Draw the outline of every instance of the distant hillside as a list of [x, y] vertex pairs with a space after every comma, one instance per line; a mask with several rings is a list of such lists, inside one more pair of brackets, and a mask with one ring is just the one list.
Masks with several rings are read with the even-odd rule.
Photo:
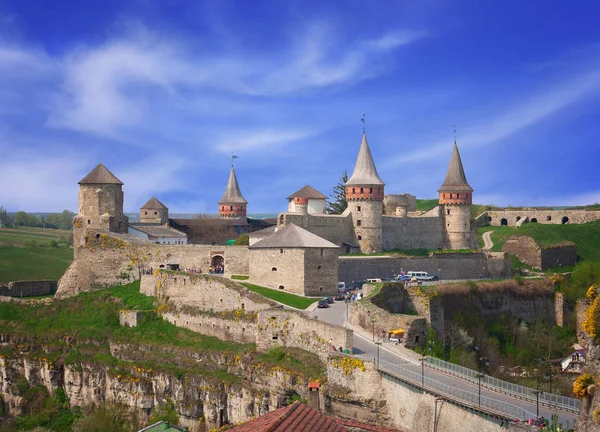
[[491, 236], [494, 243], [493, 251], [500, 251], [506, 239], [515, 234], [519, 234], [529, 236], [533, 238], [539, 243], [543, 245], [548, 245], [558, 243], [564, 241], [571, 241], [577, 244], [579, 256], [585, 260], [596, 262], [600, 262], [600, 221], [595, 221], [584, 224], [567, 224], [563, 225], [528, 223], [520, 227], [479, 227], [479, 234], [481, 235], [486, 231], [493, 231]]

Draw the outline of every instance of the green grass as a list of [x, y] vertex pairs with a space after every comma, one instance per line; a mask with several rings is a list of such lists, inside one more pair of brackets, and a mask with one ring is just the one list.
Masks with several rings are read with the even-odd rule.
[[249, 276], [241, 275], [233, 275], [232, 274], [231, 279], [236, 280], [248, 280], [249, 278]]
[[58, 240], [72, 235], [72, 231], [55, 229], [48, 229], [29, 227], [12, 227], [10, 228], [0, 228], [0, 244], [19, 245], [23, 245], [23, 243], [29, 240], [35, 240], [36, 242], [47, 243], [52, 240]]
[[268, 298], [292, 307], [299, 309], [305, 309], [315, 302], [321, 299], [316, 297], [308, 298], [284, 292], [247, 283], [240, 283], [245, 287], [254, 292]]
[[511, 236], [517, 234], [529, 236], [533, 238], [542, 245], [549, 245], [558, 243], [564, 241], [571, 241], [578, 245], [578, 254], [583, 260], [587, 260], [595, 262], [600, 262], [600, 221], [595, 221], [584, 224], [569, 224], [563, 225], [527, 223], [520, 227], [480, 227], [478, 230], [480, 236], [486, 231], [493, 231], [491, 237], [494, 244], [492, 251], [501, 251], [504, 242]]
[[58, 280], [64, 273], [73, 260], [73, 250], [69, 248], [36, 248], [5, 246], [0, 245], [0, 282], [4, 282], [20, 280], [38, 280], [43, 279]]
[[416, 199], [416, 210], [419, 211], [426, 211], [430, 210], [434, 208], [438, 205], [438, 200], [437, 198], [435, 199]]

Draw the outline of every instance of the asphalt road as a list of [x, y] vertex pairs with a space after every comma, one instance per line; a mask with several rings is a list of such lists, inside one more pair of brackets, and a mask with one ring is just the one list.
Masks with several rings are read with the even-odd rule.
[[[379, 350], [380, 359], [400, 365], [418, 374], [422, 374], [422, 366], [418, 359], [419, 355], [409, 350], [384, 343]], [[354, 354], [365, 361], [374, 361], [377, 356], [377, 346], [373, 341], [373, 335], [359, 328], [353, 328], [354, 332]], [[346, 302], [336, 302], [328, 308], [315, 310], [307, 313], [312, 317], [328, 323], [342, 326], [346, 324], [347, 308]], [[448, 375], [425, 366], [424, 371], [426, 376], [450, 386], [477, 394], [479, 390], [478, 385], [456, 377]], [[536, 413], [536, 403], [522, 400], [511, 396], [486, 389], [481, 387], [481, 396], [518, 406], [534, 414]], [[550, 419], [552, 414], [557, 413], [564, 427], [573, 425], [578, 416], [560, 411], [554, 412], [540, 404], [539, 411], [540, 415]], [[379, 342], [378, 334], [375, 334], [375, 341]]]

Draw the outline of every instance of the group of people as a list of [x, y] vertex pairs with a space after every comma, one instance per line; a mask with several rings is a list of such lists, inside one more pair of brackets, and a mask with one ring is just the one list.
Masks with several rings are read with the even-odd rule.
[[224, 269], [222, 265], [217, 265], [215, 266], [209, 266], [209, 270], [208, 273], [211, 274], [222, 274], [224, 273]]
[[189, 273], [196, 274], [200, 274], [202, 273], [202, 269], [200, 268], [193, 267], [191, 268], [184, 268], [182, 271]]

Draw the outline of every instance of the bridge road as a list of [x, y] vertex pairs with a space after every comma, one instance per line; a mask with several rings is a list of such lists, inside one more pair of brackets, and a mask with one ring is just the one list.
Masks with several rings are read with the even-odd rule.
[[[354, 331], [354, 349], [356, 356], [366, 361], [372, 362], [377, 356], [377, 346], [372, 340], [372, 333], [346, 323], [347, 306], [345, 302], [334, 302], [329, 308], [317, 309], [307, 313], [312, 317], [331, 324], [349, 327]], [[380, 349], [380, 359], [398, 364], [416, 373], [421, 374], [422, 368], [419, 359], [420, 355], [405, 348], [384, 343]], [[478, 390], [478, 385], [457, 377], [449, 375], [434, 369], [429, 368], [425, 365], [424, 371], [426, 376], [451, 386], [477, 394]], [[536, 403], [521, 399], [505, 394], [486, 389], [481, 387], [481, 396], [508, 403], [522, 408], [535, 415], [536, 411]], [[579, 415], [559, 411], [553, 411], [540, 404], [539, 410], [540, 416], [550, 419], [552, 414], [556, 413], [564, 427], [573, 426]], [[379, 335], [375, 334], [375, 342], [379, 341]]]

